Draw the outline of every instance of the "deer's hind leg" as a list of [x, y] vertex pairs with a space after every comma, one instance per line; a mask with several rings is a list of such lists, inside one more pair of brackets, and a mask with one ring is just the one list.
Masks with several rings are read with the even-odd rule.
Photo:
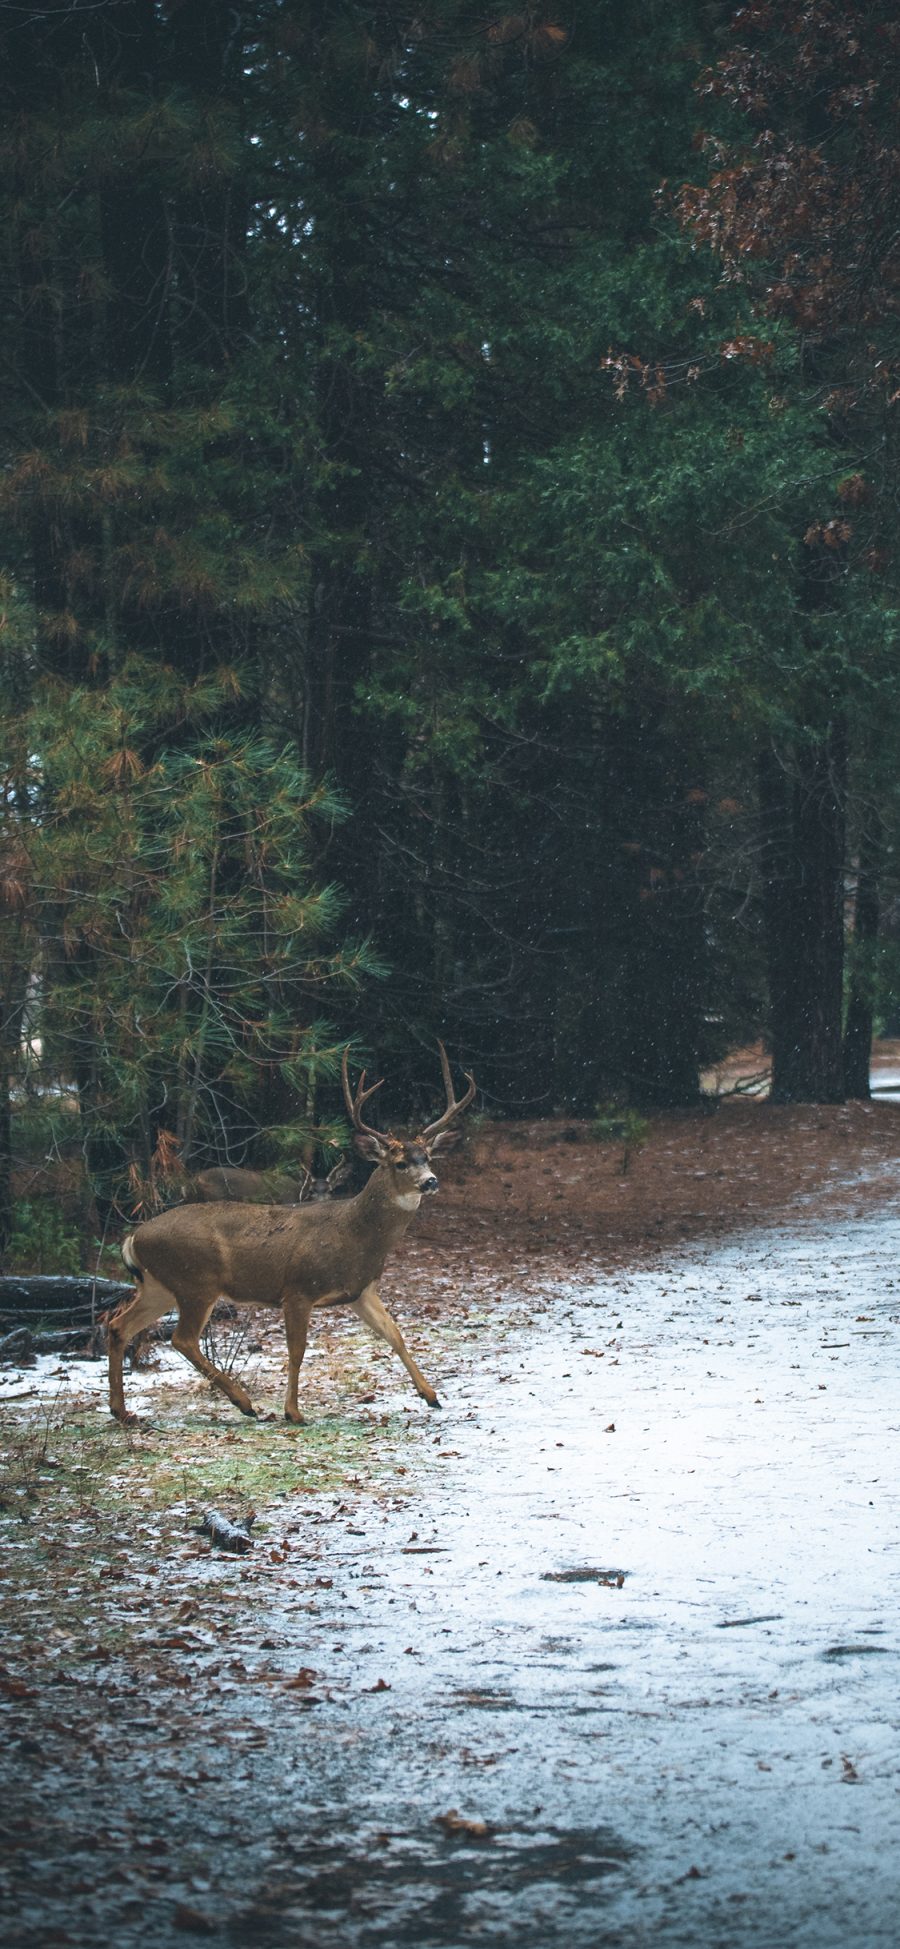
[[138, 1332], [151, 1325], [178, 1305], [175, 1296], [149, 1273], [144, 1273], [133, 1298], [118, 1308], [109, 1321], [107, 1331], [110, 1411], [123, 1425], [136, 1420], [136, 1416], [128, 1412], [125, 1406], [123, 1376], [123, 1358], [127, 1347]]
[[385, 1341], [397, 1354], [409, 1374], [418, 1393], [431, 1407], [439, 1407], [440, 1403], [436, 1392], [424, 1377], [406, 1346], [399, 1328], [383, 1304], [374, 1286], [368, 1286], [353, 1304], [353, 1309], [376, 1337]]
[[249, 1417], [255, 1417], [256, 1412], [246, 1391], [236, 1379], [214, 1365], [203, 1353], [198, 1342], [219, 1295], [178, 1300], [179, 1319], [172, 1337], [172, 1344], [201, 1374], [222, 1391], [243, 1414]]
[[288, 1384], [284, 1407], [285, 1420], [299, 1425], [303, 1420], [298, 1403], [298, 1383], [300, 1367], [304, 1357], [312, 1306], [311, 1302], [289, 1299], [284, 1302], [284, 1315], [288, 1354]]

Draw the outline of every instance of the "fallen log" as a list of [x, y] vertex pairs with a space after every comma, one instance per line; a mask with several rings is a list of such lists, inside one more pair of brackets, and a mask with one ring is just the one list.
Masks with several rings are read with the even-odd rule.
[[0, 1365], [6, 1364], [21, 1365], [34, 1362], [34, 1336], [28, 1327], [19, 1327], [0, 1338]]
[[213, 1546], [230, 1553], [243, 1554], [252, 1549], [252, 1539], [249, 1533], [254, 1517], [249, 1515], [244, 1524], [235, 1524], [218, 1511], [211, 1510], [206, 1512], [197, 1533], [208, 1536]]
[[[99, 1320], [93, 1325], [88, 1321], [82, 1327], [45, 1330], [35, 1327], [18, 1327], [0, 1337], [0, 1367], [33, 1365], [35, 1356], [45, 1354], [66, 1354], [92, 1360], [100, 1360], [106, 1357], [107, 1345], [105, 1321]], [[134, 1339], [127, 1353], [133, 1369], [143, 1365], [148, 1349], [154, 1344], [171, 1340], [175, 1322], [170, 1318], [158, 1322]]]
[[53, 1323], [92, 1326], [100, 1314], [128, 1299], [134, 1290], [131, 1282], [95, 1277], [88, 1274], [74, 1275], [0, 1275], [0, 1322], [13, 1326], [53, 1319]]

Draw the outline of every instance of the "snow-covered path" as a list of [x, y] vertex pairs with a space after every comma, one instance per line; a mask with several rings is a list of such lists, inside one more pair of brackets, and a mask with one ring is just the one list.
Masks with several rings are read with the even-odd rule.
[[[348, 1626], [346, 1584], [337, 1603], [345, 1644], [363, 1683], [391, 1678], [392, 1702], [360, 1776], [365, 1737], [340, 1764], [381, 1806], [375, 1820], [412, 1838], [422, 1810], [433, 1820], [447, 1807], [497, 1828], [492, 1842], [453, 1842], [456, 1876], [467, 1844], [473, 1885], [445, 1936], [438, 1901], [403, 1940], [575, 1942], [795, 1945], [896, 1943], [900, 1851], [900, 1534], [899, 1223], [882, 1220], [752, 1235], [616, 1281], [554, 1294], [537, 1322], [455, 1381], [441, 1482], [422, 1488], [417, 1533], [438, 1555], [400, 1557], [383, 1524], [359, 1547], [376, 1565], [361, 1620]], [[392, 1940], [387, 1916], [358, 1927], [360, 1942]], [[546, 1852], [567, 1862], [558, 1874], [534, 1872]], [[431, 1872], [440, 1888], [440, 1847], [430, 1843]]]

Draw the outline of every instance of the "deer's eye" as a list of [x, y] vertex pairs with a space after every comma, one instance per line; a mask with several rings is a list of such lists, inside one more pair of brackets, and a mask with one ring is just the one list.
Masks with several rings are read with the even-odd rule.
[[405, 1160], [402, 1159], [397, 1161], [395, 1168], [401, 1171], [405, 1171], [409, 1169], [409, 1163]]

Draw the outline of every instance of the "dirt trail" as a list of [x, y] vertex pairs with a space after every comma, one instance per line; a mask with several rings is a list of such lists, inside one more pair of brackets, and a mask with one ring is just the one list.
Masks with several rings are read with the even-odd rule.
[[[252, 1945], [391, 1946], [700, 1945], [737, 1949], [894, 1944], [900, 1829], [897, 1693], [900, 1231], [877, 1159], [863, 1169], [857, 1156], [842, 1192], [858, 1216], [820, 1216], [801, 1204], [785, 1222], [633, 1264], [530, 1281], [457, 1320], [419, 1322], [445, 1403], [441, 1419], [413, 1406], [394, 1367], [378, 1366], [377, 1400], [354, 1411], [368, 1426], [372, 1481], [355, 1492], [285, 1497], [250, 1559], [180, 1558], [135, 1570], [120, 1643], [89, 1660], [62, 1650], [54, 1689], [6, 1669], [3, 1758], [10, 1851], [3, 1940], [35, 1949], [51, 1942], [159, 1949], [195, 1935], [233, 1949]], [[165, 1397], [176, 1355], [140, 1382], [148, 1400]]]

